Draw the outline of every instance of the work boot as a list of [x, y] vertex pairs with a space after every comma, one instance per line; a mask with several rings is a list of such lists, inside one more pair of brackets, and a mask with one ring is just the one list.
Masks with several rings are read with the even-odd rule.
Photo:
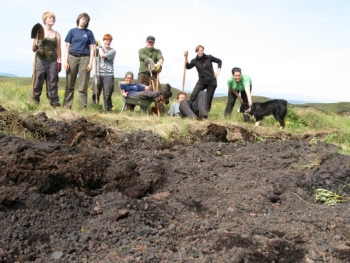
[[172, 97], [171, 86], [168, 84], [166, 84], [166, 87], [161, 89], [161, 91], [160, 91], [164, 98], [164, 100], [163, 100], [165, 103], [166, 104], [170, 103], [169, 102], [169, 98]]

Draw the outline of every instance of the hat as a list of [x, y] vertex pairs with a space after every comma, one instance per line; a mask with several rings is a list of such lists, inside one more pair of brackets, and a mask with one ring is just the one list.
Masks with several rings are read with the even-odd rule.
[[155, 38], [152, 36], [148, 36], [146, 40], [148, 42], [155, 42]]
[[131, 75], [133, 79], [134, 75], [131, 71], [129, 71], [125, 73], [125, 78], [129, 75]]

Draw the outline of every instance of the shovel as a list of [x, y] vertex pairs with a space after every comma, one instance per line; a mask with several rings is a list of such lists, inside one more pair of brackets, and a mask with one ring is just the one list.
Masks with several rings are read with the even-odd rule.
[[[44, 37], [44, 30], [43, 26], [39, 23], [35, 24], [31, 31], [31, 37], [32, 39], [36, 39], [36, 45], [38, 45], [38, 41], [43, 39]], [[35, 52], [34, 61], [34, 65], [32, 79], [32, 87], [31, 100], [34, 101], [34, 88], [36, 77], [36, 72], [37, 56], [37, 52]]]
[[[145, 64], [150, 73], [151, 80], [152, 84], [152, 90], [157, 91], [158, 91], [159, 74], [157, 72], [157, 86], [154, 85], [153, 77], [152, 72], [153, 71], [155, 70], [155, 65], [153, 60], [149, 58], [148, 57], [145, 61]], [[160, 117], [160, 111], [158, 103], [155, 103], [157, 108], [158, 117]]]

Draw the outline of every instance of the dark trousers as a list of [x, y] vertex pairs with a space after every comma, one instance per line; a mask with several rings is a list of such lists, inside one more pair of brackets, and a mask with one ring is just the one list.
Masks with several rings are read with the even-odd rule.
[[[231, 114], [234, 107], [235, 102], [237, 98], [237, 96], [233, 93], [232, 89], [229, 88], [228, 91], [228, 99], [227, 104], [225, 109], [224, 114], [225, 117], [229, 117]], [[245, 91], [240, 91], [239, 93], [242, 98], [243, 102], [244, 103], [248, 103], [248, 99], [247, 95]], [[248, 119], [250, 119], [248, 115], [243, 115], [243, 118], [245, 122], [250, 120]], [[252, 86], [250, 86], [250, 93], [252, 90]]]
[[199, 79], [194, 88], [191, 95], [189, 100], [190, 102], [194, 102], [197, 98], [200, 92], [206, 90], [207, 92], [207, 109], [209, 113], [210, 111], [215, 91], [217, 87], [217, 80], [218, 79], [214, 78], [213, 79], [206, 81]]
[[[157, 74], [152, 74], [152, 78], [149, 73], [140, 73], [138, 74], [137, 83], [140, 84], [148, 86], [151, 85], [152, 87], [151, 91], [152, 89], [154, 92], [156, 87], [155, 87], [152, 86], [152, 81], [155, 86], [157, 85]], [[160, 84], [158, 80], [158, 87], [160, 90]]]
[[58, 84], [57, 61], [48, 61], [38, 58], [37, 57], [36, 72], [36, 78], [34, 86], [34, 101], [38, 103], [40, 102], [40, 98], [42, 91], [44, 81], [46, 80], [47, 89], [47, 93], [50, 103], [59, 103], [58, 90]]
[[181, 116], [186, 117], [188, 117], [198, 119], [203, 118], [207, 118], [208, 114], [207, 107], [207, 94], [205, 91], [201, 91], [198, 95], [196, 100], [192, 102], [191, 102], [187, 100], [183, 100], [181, 101], [179, 106], [181, 114]]
[[99, 101], [100, 96], [103, 90], [104, 105], [104, 109], [107, 111], [111, 111], [113, 107], [112, 102], [112, 95], [114, 91], [114, 75], [102, 76], [98, 75], [97, 78], [97, 96], [96, 98], [94, 86], [92, 87], [93, 93], [93, 99], [94, 101], [97, 97], [97, 101]]

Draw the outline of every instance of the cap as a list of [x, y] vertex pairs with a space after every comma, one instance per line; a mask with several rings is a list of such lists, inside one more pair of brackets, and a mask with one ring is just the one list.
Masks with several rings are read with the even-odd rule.
[[155, 38], [152, 36], [148, 36], [146, 40], [148, 42], [155, 42]]

